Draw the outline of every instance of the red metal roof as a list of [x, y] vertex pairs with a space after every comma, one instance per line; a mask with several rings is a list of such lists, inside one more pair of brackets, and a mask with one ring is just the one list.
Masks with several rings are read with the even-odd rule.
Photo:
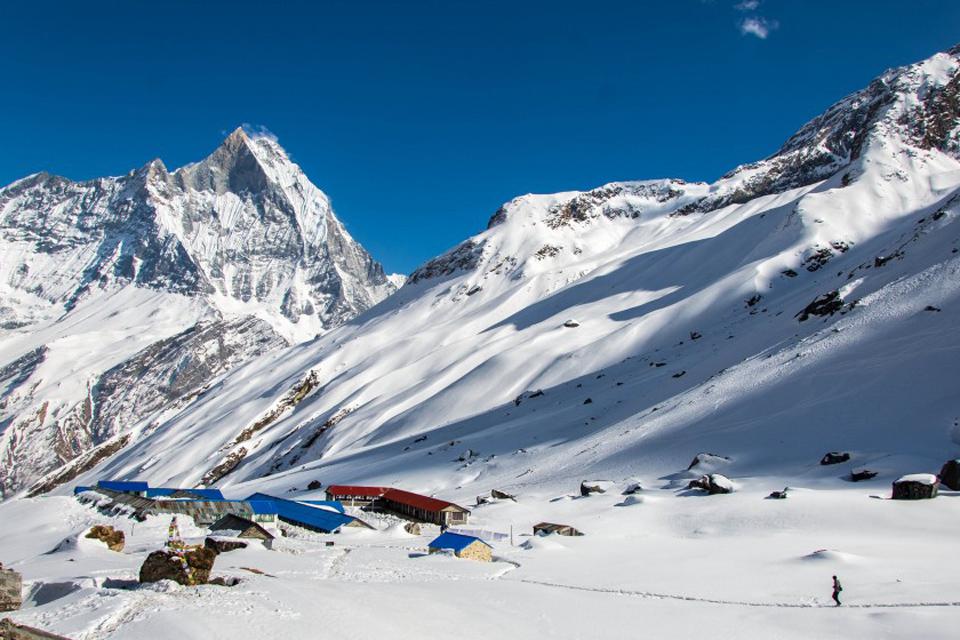
[[352, 486], [348, 485], [329, 485], [326, 489], [327, 494], [339, 496], [372, 497], [379, 497], [384, 495], [390, 489], [382, 487]]
[[327, 494], [333, 496], [351, 496], [368, 498], [381, 497], [393, 502], [433, 512], [437, 512], [449, 507], [453, 507], [465, 511], [469, 511], [453, 503], [403, 490], [384, 487], [376, 487], [341, 485], [329, 485], [326, 489]]
[[426, 510], [436, 512], [448, 507], [454, 507], [464, 511], [468, 511], [460, 506], [450, 502], [417, 494], [403, 490], [390, 488], [384, 495], [384, 498], [391, 501]]

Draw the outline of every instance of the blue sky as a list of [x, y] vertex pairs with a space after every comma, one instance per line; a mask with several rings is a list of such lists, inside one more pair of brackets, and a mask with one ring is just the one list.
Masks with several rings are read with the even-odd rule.
[[960, 41], [960, 1], [838, 2], [776, 0], [621, 2], [499, 2], [284, 2], [280, 8], [249, 2], [43, 2], [5, 3], [0, 18], [0, 185], [41, 169], [76, 179], [122, 174], [159, 156], [170, 169], [207, 156], [225, 134], [243, 122], [268, 128], [321, 189], [330, 194], [340, 219], [388, 270], [405, 272], [479, 230], [502, 202], [522, 193], [592, 188], [608, 181], [665, 177], [710, 181], [740, 163], [765, 157], [807, 120], [887, 68], [919, 60]]

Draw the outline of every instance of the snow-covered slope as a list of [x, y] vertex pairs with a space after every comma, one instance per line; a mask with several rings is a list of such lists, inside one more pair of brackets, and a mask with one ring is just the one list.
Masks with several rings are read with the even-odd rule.
[[[160, 409], [171, 411], [193, 396], [219, 374], [245, 360], [285, 344], [300, 342], [339, 325], [387, 296], [396, 288], [366, 251], [352, 239], [334, 215], [328, 199], [305, 176], [273, 139], [236, 130], [207, 159], [170, 173], [158, 159], [125, 176], [78, 183], [44, 173], [31, 176], [0, 190], [0, 382], [3, 394], [0, 409], [0, 491], [6, 494], [125, 432]], [[113, 415], [105, 393], [138, 398]]]
[[[522, 196], [502, 206], [482, 232], [416, 270], [398, 293], [313, 342], [273, 351], [227, 372], [187, 404], [51, 474], [36, 489], [57, 492], [104, 477], [138, 478], [159, 485], [217, 484], [232, 498], [258, 491], [320, 498], [309, 482], [367, 482], [438, 494], [466, 505], [495, 488], [518, 496], [472, 507], [471, 526], [516, 534], [516, 542], [494, 542], [495, 563], [486, 565], [421, 553], [435, 529], [413, 537], [387, 518], [365, 512], [376, 528], [318, 538], [295, 532], [272, 552], [252, 547], [218, 559], [217, 572], [244, 580], [237, 588], [134, 586], [130, 582], [146, 553], [162, 544], [167, 519], [110, 522], [129, 531], [130, 549], [117, 555], [75, 537], [106, 517], [57, 494], [0, 504], [0, 518], [11, 523], [6, 555], [27, 578], [31, 601], [15, 618], [83, 638], [212, 634], [308, 636], [320, 627], [365, 638], [416, 637], [425, 618], [464, 637], [684, 638], [705, 632], [743, 638], [953, 638], [959, 601], [950, 594], [960, 563], [948, 548], [960, 510], [955, 491], [920, 502], [889, 501], [890, 482], [906, 473], [937, 472], [945, 459], [960, 457], [960, 145], [960, 52], [959, 48], [887, 74], [805, 126], [776, 154], [706, 185], [667, 180], [608, 184], [592, 191]], [[708, 497], [685, 486], [705, 471], [728, 476], [735, 493]], [[579, 538], [531, 537], [530, 526], [541, 521], [568, 523], [586, 532]], [[582, 479], [608, 480], [616, 492], [586, 497], [576, 495]], [[844, 607], [834, 610], [828, 596], [833, 573], [845, 583]], [[43, 368], [45, 352], [26, 349], [19, 370]], [[850, 452], [851, 461], [823, 467], [820, 456], [832, 450]], [[865, 467], [878, 474], [854, 484], [850, 472]], [[762, 499], [789, 484], [788, 500]], [[626, 498], [619, 491], [637, 483], [644, 489]], [[110, 397], [111, 406], [126, 406], [123, 394]], [[149, 368], [147, 355], [128, 367]]]
[[960, 190], [957, 94], [960, 49], [890, 72], [802, 128], [776, 155], [733, 172], [712, 185], [668, 180], [608, 184], [592, 191], [523, 196], [503, 205], [483, 232], [416, 270], [398, 293], [357, 319], [314, 342], [264, 357], [228, 375], [206, 396], [97, 470], [96, 474], [140, 478], [162, 483], [303, 487], [307, 478], [403, 484], [423, 491], [472, 492], [491, 483], [520, 486], [580, 475], [626, 474], [639, 462], [664, 473], [698, 450], [712, 448], [740, 457], [802, 467], [822, 450], [844, 446], [884, 455], [911, 452], [930, 464], [952, 446], [949, 429], [960, 412], [953, 382], [960, 370], [945, 354], [955, 347]]

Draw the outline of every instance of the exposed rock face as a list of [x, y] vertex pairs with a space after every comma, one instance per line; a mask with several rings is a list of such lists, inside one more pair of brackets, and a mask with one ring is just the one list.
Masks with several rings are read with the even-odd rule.
[[[203, 320], [182, 332], [157, 342], [96, 377], [85, 398], [59, 418], [49, 415], [30, 421], [20, 421], [12, 427], [21, 437], [2, 440], [4, 457], [14, 462], [0, 469], [0, 488], [14, 489], [40, 474], [60, 469], [50, 480], [62, 477], [63, 463], [76, 460], [121, 436], [134, 425], [158, 413], [178, 409], [191, 401], [218, 375], [254, 357], [287, 344], [265, 321], [249, 316], [228, 320]], [[26, 410], [34, 398], [24, 386], [30, 378], [28, 374], [20, 386], [9, 385], [5, 396], [11, 398], [6, 411]], [[39, 485], [44, 491], [54, 488], [58, 482], [44, 482]], [[35, 361], [42, 358], [42, 351], [33, 351]], [[106, 456], [121, 448], [106, 448]], [[43, 455], [49, 449], [56, 455]]]
[[189, 572], [174, 554], [166, 550], [153, 551], [146, 559], [141, 567], [139, 574], [139, 582], [144, 583], [155, 582], [165, 579], [172, 580], [182, 585], [188, 585], [207, 584], [218, 552], [210, 547], [205, 546], [188, 550], [185, 554], [185, 558]]
[[109, 525], [96, 525], [84, 536], [87, 538], [99, 540], [105, 543], [111, 551], [122, 552], [125, 545], [125, 534], [123, 531], [114, 529], [114, 527]]
[[[157, 415], [187, 405], [220, 374], [269, 350], [308, 339], [348, 320], [393, 292], [397, 287], [335, 217], [328, 198], [314, 186], [273, 140], [236, 130], [205, 160], [169, 173], [158, 159], [125, 176], [77, 182], [41, 172], [0, 189], [0, 338], [11, 338], [0, 352], [0, 498], [31, 484], [50, 487], [37, 479], [137, 426], [148, 429]], [[69, 354], [70, 370], [60, 365]]]
[[415, 284], [423, 280], [447, 276], [461, 271], [475, 269], [483, 255], [483, 244], [468, 240], [445, 254], [431, 260], [416, 270], [409, 277], [406, 283]]

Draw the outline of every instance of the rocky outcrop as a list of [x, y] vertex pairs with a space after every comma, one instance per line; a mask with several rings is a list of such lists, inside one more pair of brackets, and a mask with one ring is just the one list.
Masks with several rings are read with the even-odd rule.
[[95, 539], [105, 543], [111, 551], [122, 552], [125, 545], [125, 533], [121, 530], [116, 530], [113, 526], [107, 525], [94, 525], [85, 536], [87, 539]]
[[588, 496], [594, 494], [600, 494], [612, 491], [615, 487], [614, 482], [603, 480], [584, 480], [580, 486], [580, 496]]
[[940, 482], [946, 487], [952, 490], [960, 491], [960, 459], [950, 459], [942, 467], [939, 474]]
[[849, 461], [851, 459], [851, 455], [847, 452], [834, 452], [827, 452], [820, 460], [820, 465], [829, 465], [838, 464]]
[[204, 546], [211, 549], [219, 554], [241, 549], [247, 548], [248, 544], [241, 540], [237, 540], [213, 537], [207, 537], [204, 541]]
[[139, 576], [139, 582], [144, 583], [157, 582], [164, 579], [171, 580], [185, 586], [204, 584], [208, 583], [218, 552], [210, 547], [202, 546], [188, 549], [181, 557], [168, 550], [158, 550], [149, 554], [140, 569]]
[[448, 276], [458, 272], [475, 270], [483, 255], [483, 243], [468, 240], [450, 251], [429, 261], [413, 272], [407, 280], [407, 284], [414, 284], [426, 280]]
[[727, 477], [720, 474], [713, 473], [711, 474], [706, 474], [697, 479], [693, 480], [687, 485], [687, 489], [698, 489], [706, 491], [711, 495], [720, 494], [728, 494], [733, 492], [734, 488], [732, 483]]
[[691, 470], [695, 468], [707, 467], [712, 469], [718, 466], [727, 464], [732, 460], [728, 457], [712, 453], [704, 452], [696, 455], [686, 469]]

